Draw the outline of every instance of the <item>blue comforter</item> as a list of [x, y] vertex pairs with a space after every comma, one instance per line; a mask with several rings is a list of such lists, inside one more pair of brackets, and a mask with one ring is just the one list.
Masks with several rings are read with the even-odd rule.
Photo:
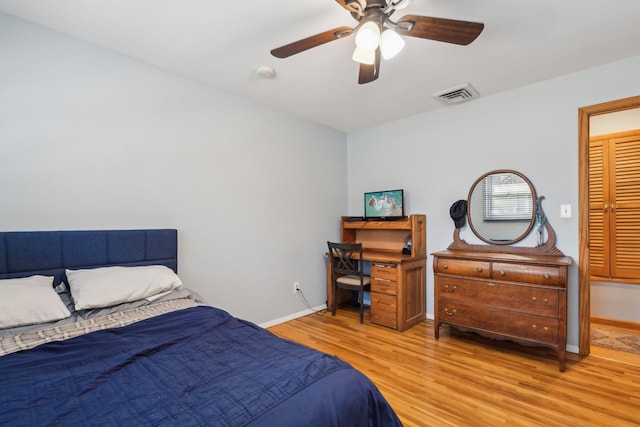
[[195, 307], [166, 314], [127, 326], [95, 332], [65, 341], [45, 344], [33, 349], [0, 357], [0, 426], [71, 426], [90, 425], [113, 426], [198, 425], [219, 426], [398, 426], [400, 422], [377, 388], [363, 375], [337, 358], [279, 338], [253, 324], [236, 319], [225, 312], [211, 307]]

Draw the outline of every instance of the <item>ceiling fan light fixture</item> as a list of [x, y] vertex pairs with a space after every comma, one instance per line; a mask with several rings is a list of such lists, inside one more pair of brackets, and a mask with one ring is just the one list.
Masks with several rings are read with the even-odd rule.
[[366, 21], [361, 27], [356, 34], [355, 42], [357, 47], [364, 50], [373, 51], [379, 46], [381, 37], [379, 25], [375, 22], [371, 21]]
[[412, 0], [400, 0], [394, 2], [393, 5], [396, 10], [400, 10], [405, 8], [410, 4]]
[[394, 57], [403, 49], [405, 45], [405, 41], [401, 36], [391, 29], [387, 29], [382, 33], [380, 47], [382, 56], [386, 61]]
[[362, 49], [356, 46], [352, 59], [357, 62], [362, 64], [371, 65], [375, 64], [375, 50], [368, 50]]

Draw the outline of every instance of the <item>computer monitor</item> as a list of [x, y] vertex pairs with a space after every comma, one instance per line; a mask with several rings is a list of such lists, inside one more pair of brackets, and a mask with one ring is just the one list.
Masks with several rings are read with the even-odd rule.
[[364, 193], [364, 217], [367, 219], [377, 219], [382, 220], [404, 218], [404, 204], [403, 189], [397, 190], [370, 192]]

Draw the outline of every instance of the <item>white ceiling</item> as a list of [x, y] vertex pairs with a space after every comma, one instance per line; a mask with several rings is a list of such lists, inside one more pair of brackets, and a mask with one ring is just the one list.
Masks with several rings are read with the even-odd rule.
[[[408, 13], [485, 23], [485, 29], [475, 42], [467, 47], [407, 37], [405, 49], [395, 59], [381, 62], [380, 79], [365, 85], [357, 85], [358, 65], [351, 60], [354, 37], [338, 40], [285, 59], [272, 58], [269, 50], [296, 40], [343, 25], [354, 26], [356, 21], [335, 0], [95, 0], [0, 0], [0, 11], [8, 13], [175, 72], [179, 73], [340, 130], [349, 131], [444, 107], [430, 95], [469, 82], [483, 96], [640, 54], [640, 0], [415, 0], [405, 9], [395, 13], [394, 20]], [[273, 67], [277, 74], [273, 80], [262, 80], [254, 72], [261, 64]]]

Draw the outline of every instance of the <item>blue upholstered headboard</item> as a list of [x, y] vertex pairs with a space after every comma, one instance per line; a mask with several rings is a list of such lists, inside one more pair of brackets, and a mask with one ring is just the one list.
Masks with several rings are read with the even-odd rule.
[[165, 265], [177, 272], [177, 229], [154, 229], [152, 230], [119, 230], [0, 232], [0, 279], [22, 277], [38, 274], [55, 276], [54, 285], [58, 285], [64, 277], [65, 269], [92, 268], [106, 266]]

